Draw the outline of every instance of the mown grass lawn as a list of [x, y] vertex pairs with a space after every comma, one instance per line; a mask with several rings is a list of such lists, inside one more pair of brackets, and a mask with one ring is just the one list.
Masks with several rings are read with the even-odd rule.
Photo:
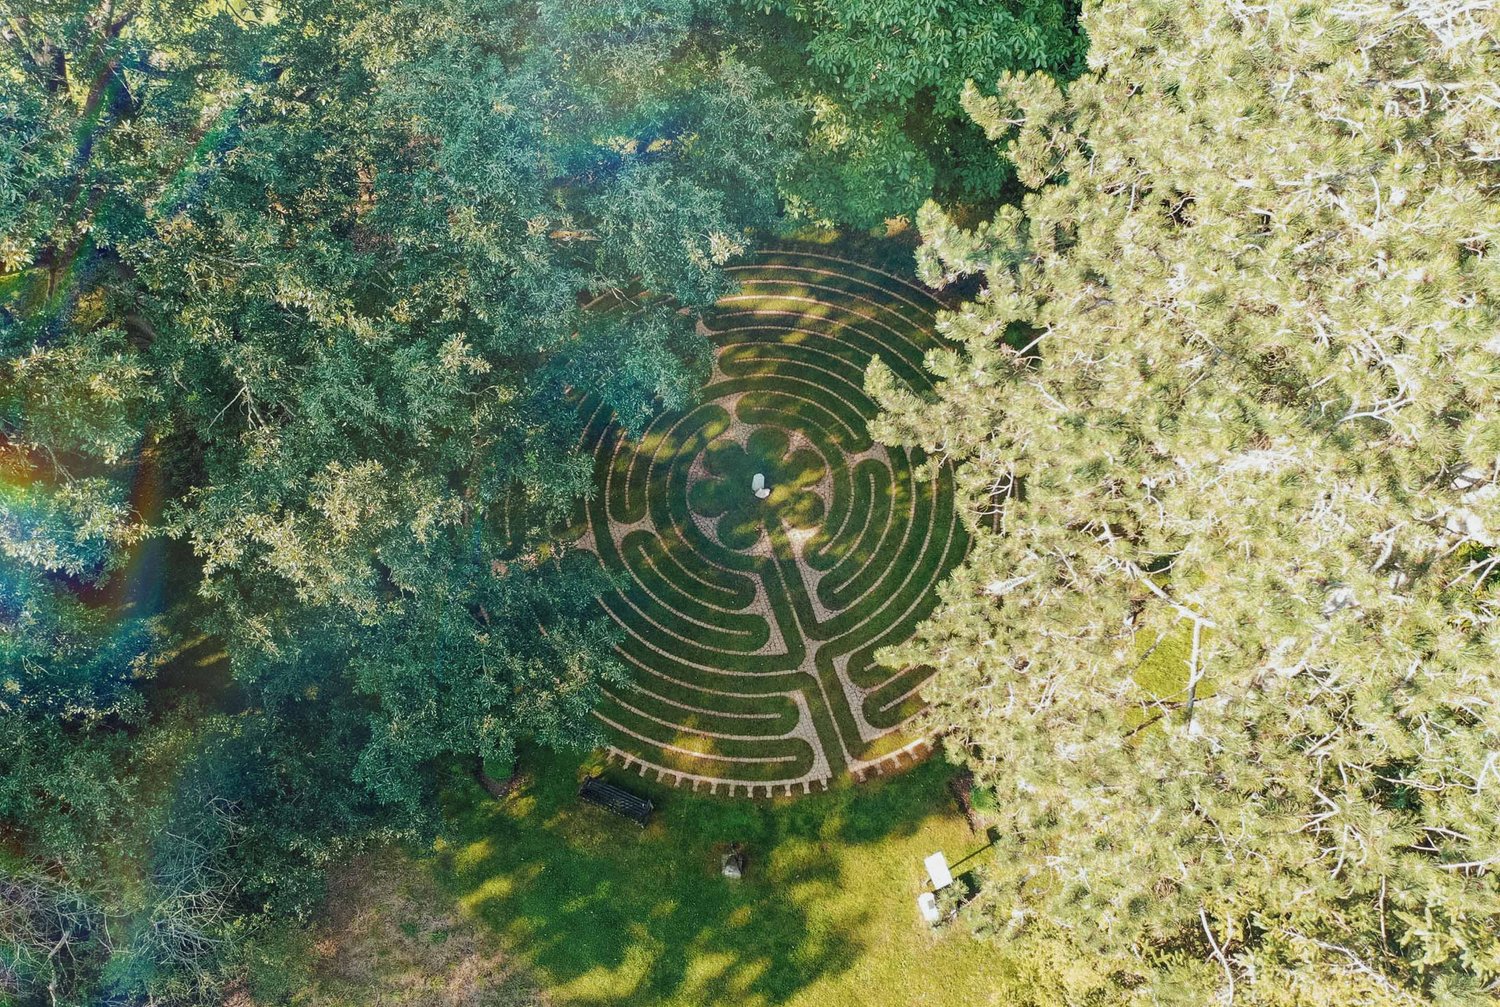
[[[817, 795], [769, 802], [714, 798], [661, 787], [613, 770], [607, 776], [652, 796], [659, 811], [647, 830], [578, 801], [579, 760], [539, 753], [527, 756], [530, 783], [502, 803], [471, 787], [460, 788], [450, 803], [448, 832], [438, 844], [435, 873], [457, 902], [525, 959], [555, 1004], [695, 1007], [939, 1005], [1007, 1004], [1001, 991], [1015, 986], [1016, 977], [996, 947], [959, 932], [936, 934], [919, 921], [914, 901], [925, 879], [922, 858], [941, 848], [954, 863], [982, 848], [986, 839], [972, 835], [944, 786], [952, 770], [936, 758], [900, 776]], [[720, 854], [734, 841], [747, 844], [748, 875], [738, 882], [720, 876]]]

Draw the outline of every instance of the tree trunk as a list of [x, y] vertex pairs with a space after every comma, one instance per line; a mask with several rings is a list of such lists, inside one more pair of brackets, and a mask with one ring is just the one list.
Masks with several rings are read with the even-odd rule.
[[972, 833], [979, 834], [983, 831], [983, 823], [973, 806], [971, 798], [974, 782], [973, 774], [969, 770], [964, 770], [949, 780], [948, 786], [965, 818]]
[[472, 769], [475, 780], [492, 796], [497, 799], [505, 799], [519, 786], [523, 778], [522, 770], [518, 761], [509, 777], [501, 782], [485, 773], [483, 759], [475, 757]]

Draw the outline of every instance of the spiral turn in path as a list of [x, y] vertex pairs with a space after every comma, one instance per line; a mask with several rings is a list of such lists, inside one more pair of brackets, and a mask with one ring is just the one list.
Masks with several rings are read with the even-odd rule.
[[798, 248], [765, 251], [734, 271], [741, 290], [721, 301], [707, 323], [717, 350], [714, 371], [695, 408], [658, 417], [638, 439], [627, 440], [598, 403], [590, 402], [589, 444], [595, 453], [598, 491], [587, 507], [588, 530], [580, 544], [623, 575], [624, 588], [601, 602], [626, 633], [619, 652], [632, 673], [631, 687], [611, 689], [597, 712], [615, 756], [664, 781], [723, 793], [755, 795], [805, 793], [845, 773], [860, 779], [918, 757], [925, 743], [907, 731], [927, 669], [885, 669], [873, 660], [878, 648], [905, 640], [936, 603], [935, 586], [963, 557], [969, 543], [955, 509], [951, 472], [945, 465], [921, 479], [919, 457], [871, 442], [867, 427], [877, 410], [862, 388], [865, 368], [877, 356], [915, 388], [930, 388], [922, 354], [938, 343], [932, 329], [938, 301], [912, 283], [825, 251]]

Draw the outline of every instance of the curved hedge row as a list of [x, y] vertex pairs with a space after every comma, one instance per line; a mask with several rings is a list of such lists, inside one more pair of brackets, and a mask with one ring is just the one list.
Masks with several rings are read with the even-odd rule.
[[768, 250], [734, 271], [742, 286], [707, 321], [718, 351], [713, 375], [696, 408], [659, 417], [636, 441], [626, 440], [594, 401], [587, 443], [595, 455], [599, 493], [586, 505], [586, 544], [619, 579], [620, 589], [601, 602], [627, 633], [620, 654], [633, 673], [630, 687], [611, 690], [597, 713], [616, 756], [669, 782], [734, 794], [803, 793], [843, 773], [861, 777], [910, 759], [923, 743], [903, 730], [917, 710], [924, 669], [883, 669], [872, 658], [877, 649], [907, 636], [936, 603], [934, 587], [962, 558], [969, 544], [953, 505], [952, 475], [945, 467], [923, 479], [918, 458], [872, 443], [867, 428], [876, 408], [862, 389], [865, 367], [877, 356], [917, 388], [930, 386], [922, 355], [934, 345], [935, 299], [911, 283], [821, 249]]

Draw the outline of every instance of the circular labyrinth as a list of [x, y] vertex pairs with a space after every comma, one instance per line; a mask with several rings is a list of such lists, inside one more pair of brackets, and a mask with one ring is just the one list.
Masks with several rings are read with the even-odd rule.
[[614, 756], [669, 783], [744, 795], [804, 793], [846, 773], [858, 779], [917, 758], [925, 744], [905, 728], [922, 705], [918, 693], [928, 670], [883, 668], [873, 657], [881, 647], [905, 640], [935, 604], [935, 584], [963, 558], [968, 542], [955, 510], [951, 473], [945, 465], [929, 478], [919, 477], [920, 456], [872, 442], [867, 428], [877, 409], [862, 389], [865, 368], [876, 356], [917, 389], [932, 384], [922, 365], [939, 303], [918, 286], [823, 251], [767, 250], [734, 271], [741, 291], [722, 300], [707, 323], [717, 350], [713, 374], [695, 409], [659, 416], [638, 439], [627, 439], [597, 402], [589, 403], [588, 443], [596, 455], [598, 491], [587, 505], [588, 529], [581, 543], [621, 576], [622, 588], [601, 602], [625, 633], [619, 651], [632, 676], [628, 686], [609, 689], [597, 712]]

